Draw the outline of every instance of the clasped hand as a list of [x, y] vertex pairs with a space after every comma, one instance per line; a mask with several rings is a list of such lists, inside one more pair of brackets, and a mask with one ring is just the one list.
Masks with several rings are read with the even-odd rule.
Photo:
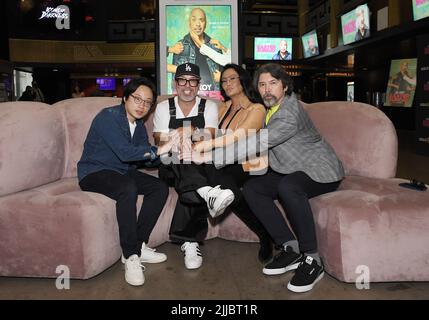
[[[180, 154], [179, 155], [179, 159], [184, 161], [187, 162], [192, 162], [197, 164], [206, 163], [210, 162], [212, 159], [211, 153], [206, 153], [198, 151], [195, 150], [195, 145], [193, 145], [191, 139], [187, 139], [183, 142], [182, 146], [183, 146]], [[202, 143], [200, 142], [201, 143], [196, 143], [198, 144]]]

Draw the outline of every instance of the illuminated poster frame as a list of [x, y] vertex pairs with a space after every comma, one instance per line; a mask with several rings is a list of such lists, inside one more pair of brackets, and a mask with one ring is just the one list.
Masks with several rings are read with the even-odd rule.
[[[199, 64], [196, 59], [201, 62], [201, 55], [197, 58], [198, 50], [204, 57], [205, 66], [199, 65], [201, 70], [206, 70], [205, 75], [210, 74], [212, 77], [202, 75], [199, 95], [215, 98], [220, 98], [219, 81], [220, 73], [226, 63], [231, 62], [238, 63], [238, 0], [159, 0], [157, 32], [158, 30], [157, 53], [157, 59], [158, 90], [160, 94], [170, 94], [174, 93], [173, 81], [174, 77], [174, 71], [178, 64], [189, 62]], [[197, 8], [203, 10], [206, 17], [205, 28], [205, 39], [211, 41], [206, 43], [205, 54], [201, 53], [201, 47], [196, 47], [190, 36], [190, 18], [192, 11]], [[182, 51], [177, 53], [181, 46], [174, 46], [182, 42]], [[220, 42], [218, 46], [215, 41]]]
[[391, 64], [388, 83], [387, 85], [385, 106], [400, 107], [412, 107], [413, 103], [417, 81], [417, 58], [412, 58], [408, 59], [403, 59], [391, 60]]

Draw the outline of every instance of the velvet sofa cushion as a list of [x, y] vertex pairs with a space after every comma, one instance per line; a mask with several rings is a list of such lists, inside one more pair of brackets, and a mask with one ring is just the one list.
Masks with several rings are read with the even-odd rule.
[[429, 239], [429, 192], [421, 192], [402, 188], [397, 185], [406, 180], [400, 179], [383, 179], [347, 176], [338, 191], [313, 198], [311, 203], [314, 214], [319, 247], [319, 252], [324, 259], [327, 272], [340, 280], [348, 282], [355, 282], [359, 274], [357, 267], [366, 265], [370, 271], [370, 282], [399, 281], [429, 281], [429, 253], [427, 246]]
[[[56, 277], [56, 266], [65, 265], [69, 267], [71, 278], [87, 279], [106, 269], [118, 260], [121, 254], [116, 216], [116, 210], [115, 201], [100, 194], [80, 191], [76, 178], [66, 178], [40, 187], [6, 196], [0, 198], [0, 276]], [[155, 247], [167, 241], [169, 228], [177, 197], [176, 193], [172, 188], [167, 202], [157, 222], [149, 240], [149, 246]], [[138, 196], [137, 214], [144, 200], [144, 196]]]
[[384, 113], [372, 106], [362, 103], [337, 101], [308, 104], [303, 104], [310, 117], [321, 134], [331, 145], [342, 162], [347, 176], [348, 175], [381, 178], [391, 178], [395, 176], [396, 172], [398, 149], [396, 132], [394, 126]]
[[64, 169], [65, 157], [65, 136], [63, 124], [60, 113], [47, 104], [32, 102], [7, 102], [1, 103], [0, 116], [0, 196], [5, 195], [39, 186], [59, 179]]
[[104, 108], [116, 105], [121, 102], [121, 98], [101, 97], [84, 97], [64, 100], [56, 103], [51, 107], [58, 109], [61, 112], [65, 126], [65, 132], [66, 138], [65, 142], [66, 152], [65, 166], [62, 178], [77, 177], [77, 162], [79, 161], [83, 151], [83, 145], [92, 122], [96, 115]]

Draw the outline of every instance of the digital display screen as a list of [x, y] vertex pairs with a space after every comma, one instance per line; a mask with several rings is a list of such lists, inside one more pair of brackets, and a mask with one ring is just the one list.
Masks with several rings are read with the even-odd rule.
[[318, 43], [317, 34], [315, 30], [303, 35], [301, 39], [302, 39], [303, 48], [304, 52], [304, 58], [315, 56], [319, 54], [319, 48]]
[[429, 16], [429, 0], [412, 0], [413, 8], [413, 15], [414, 21], [422, 19]]
[[367, 4], [359, 6], [355, 9], [341, 16], [341, 20], [343, 41], [344, 45], [359, 41], [370, 36], [370, 30], [369, 9]]
[[254, 37], [254, 60], [292, 60], [292, 38], [268, 37]]
[[116, 90], [116, 82], [115, 78], [97, 78], [96, 81], [97, 85], [98, 85], [100, 90]]

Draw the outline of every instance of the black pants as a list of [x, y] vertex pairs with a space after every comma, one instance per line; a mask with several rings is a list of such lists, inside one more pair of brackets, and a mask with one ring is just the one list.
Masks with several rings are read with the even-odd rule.
[[[256, 216], [252, 212], [243, 196], [241, 189], [245, 182], [253, 177], [243, 170], [242, 165], [238, 164], [233, 164], [217, 170], [211, 165], [204, 166], [204, 173], [208, 180], [210, 186], [220, 185], [222, 189], [230, 189], [234, 194], [234, 200], [229, 207], [260, 239], [269, 240], [270, 236]], [[176, 208], [170, 233], [171, 240], [179, 239], [183, 241], [203, 241], [207, 233], [208, 227], [207, 219], [208, 215], [208, 210], [206, 204], [199, 206], [187, 206], [178, 201]]]
[[[150, 235], [155, 225], [167, 199], [169, 190], [167, 185], [162, 181], [157, 178], [136, 170], [131, 170], [124, 175], [112, 170], [101, 170], [101, 171], [90, 174], [82, 179], [79, 183], [82, 190], [92, 192], [100, 193], [116, 201], [116, 212], [119, 229], [120, 243], [125, 259], [134, 254], [140, 255], [141, 246], [143, 242], [147, 243]], [[136, 209], [137, 196], [140, 194], [144, 195], [144, 201], [137, 220]]]
[[226, 189], [231, 189], [234, 194], [234, 200], [229, 207], [244, 224], [257, 235], [260, 240], [271, 241], [270, 236], [266, 229], [252, 211], [242, 193], [242, 188], [245, 183], [255, 177], [244, 171], [241, 164], [233, 164], [222, 168], [213, 173], [210, 177], [213, 184], [217, 185], [221, 185], [221, 188]]
[[334, 191], [338, 188], [340, 181], [329, 183], [319, 183], [311, 179], [308, 175], [303, 172], [297, 172], [286, 175], [279, 174], [270, 170], [267, 175], [253, 178], [244, 185], [243, 192], [244, 196], [252, 210], [265, 227], [270, 234], [276, 245], [280, 245], [295, 238], [277, 206], [275, 205], [274, 200], [278, 198], [284, 207], [286, 214], [292, 228], [296, 235], [301, 252], [317, 252], [317, 241], [313, 216], [309, 201], [310, 198], [326, 193]]
[[208, 228], [207, 218], [208, 214], [207, 204], [199, 195], [196, 190], [202, 187], [211, 186], [208, 176], [211, 175], [211, 171], [215, 170], [213, 166], [208, 164], [197, 165], [195, 164], [173, 164], [169, 165], [161, 165], [159, 173], [160, 178], [167, 182], [171, 186], [173, 186], [178, 194], [178, 198], [169, 232], [171, 241], [176, 242], [190, 241], [193, 242], [202, 242], [205, 238]]

